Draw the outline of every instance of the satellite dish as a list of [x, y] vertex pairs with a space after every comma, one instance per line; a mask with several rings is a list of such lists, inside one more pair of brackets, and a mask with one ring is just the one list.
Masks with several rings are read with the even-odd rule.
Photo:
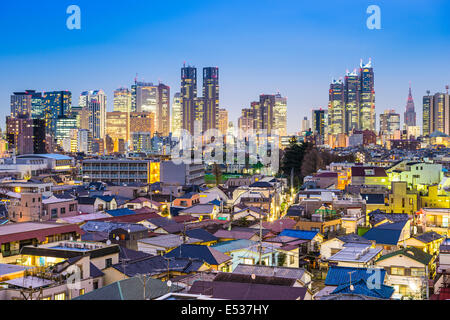
[[170, 287], [172, 286], [172, 283], [169, 279], [167, 282], [167, 286]]
[[354, 286], [352, 285], [350, 285], [350, 290], [353, 291], [354, 291]]
[[109, 245], [111, 245], [111, 241], [109, 240], [107, 240], [106, 244]]

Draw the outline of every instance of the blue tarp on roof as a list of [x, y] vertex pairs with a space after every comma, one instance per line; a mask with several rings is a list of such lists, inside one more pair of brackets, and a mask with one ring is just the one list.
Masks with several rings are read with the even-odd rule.
[[379, 270], [380, 274], [380, 280], [379, 278], [380, 283], [384, 283], [386, 272], [384, 269], [357, 268], [349, 267], [330, 266], [327, 275], [325, 282], [325, 286], [338, 286], [344, 284], [348, 284], [350, 281], [350, 276], [349, 272], [353, 272], [351, 274], [352, 282], [355, 282], [361, 279], [367, 281], [369, 277], [371, 277], [376, 271], [374, 270]]
[[299, 230], [289, 229], [285, 229], [278, 235], [281, 236], [286, 236], [296, 238], [303, 240], [312, 240], [318, 233], [318, 231], [311, 231]]

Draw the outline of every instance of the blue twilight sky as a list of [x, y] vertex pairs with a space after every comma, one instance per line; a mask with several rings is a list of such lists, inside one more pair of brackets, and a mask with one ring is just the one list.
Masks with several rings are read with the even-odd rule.
[[[104, 89], [108, 96], [108, 110], [112, 110], [113, 90], [118, 87], [131, 85], [137, 72], [140, 80], [152, 82], [161, 81], [171, 86], [172, 94], [180, 89], [180, 68], [184, 62], [198, 67], [215, 66], [220, 67], [220, 105], [230, 111], [230, 120], [236, 121], [242, 107], [246, 107], [262, 93], [280, 93], [288, 97], [288, 131], [296, 132], [304, 115], [310, 117], [312, 108], [327, 107], [329, 82], [344, 75], [345, 71], [358, 67], [360, 59], [372, 58], [375, 73], [377, 115], [390, 107], [403, 114], [410, 80], [412, 84], [419, 124], [422, 117], [422, 97], [428, 88], [431, 92], [444, 91], [446, 84], [450, 84], [450, 0], [315, 0], [218, 0], [166, 1], [143, 0], [111, 1], [95, 0], [28, 0], [23, 1], [2, 1], [0, 9], [0, 125], [4, 128], [5, 117], [9, 112], [9, 97], [12, 92], [33, 89], [41, 91], [71, 90], [75, 106], [81, 91], [93, 89]], [[74, 3], [81, 8], [82, 29], [70, 31], [66, 27], [66, 8]], [[370, 30], [366, 27], [367, 7], [373, 4], [381, 7], [381, 30]]]

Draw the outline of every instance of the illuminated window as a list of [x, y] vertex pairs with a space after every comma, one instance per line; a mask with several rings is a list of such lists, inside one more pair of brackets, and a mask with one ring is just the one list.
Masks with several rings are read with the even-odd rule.
[[66, 300], [66, 296], [65, 292], [61, 292], [63, 293], [55, 294], [54, 296], [54, 300]]
[[404, 268], [398, 267], [392, 267], [391, 270], [391, 274], [394, 275], [404, 275], [405, 273], [405, 272]]

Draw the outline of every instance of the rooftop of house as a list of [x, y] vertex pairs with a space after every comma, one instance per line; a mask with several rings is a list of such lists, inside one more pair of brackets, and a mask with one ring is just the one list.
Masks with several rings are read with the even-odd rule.
[[328, 260], [330, 261], [347, 262], [361, 263], [365, 263], [369, 262], [374, 259], [382, 252], [383, 248], [371, 248], [369, 244], [365, 246], [351, 246], [345, 247], [341, 250], [335, 254], [331, 256]]
[[286, 236], [293, 237], [298, 239], [307, 240], [311, 240], [320, 232], [316, 231], [310, 231], [291, 229], [284, 229], [280, 234], [280, 236]]
[[325, 281], [325, 286], [338, 286], [344, 284], [350, 283], [350, 273], [351, 275], [352, 282], [360, 280], [360, 279], [367, 280], [371, 277], [377, 272], [379, 272], [379, 277], [374, 279], [378, 279], [380, 283], [384, 283], [385, 278], [386, 274], [386, 270], [382, 268], [362, 268], [350, 267], [334, 266], [330, 266]]
[[418, 235], [414, 236], [414, 238], [424, 243], [428, 243], [445, 238], [445, 237], [433, 231], [431, 231]]
[[165, 257], [172, 258], [170, 257], [181, 258], [187, 258], [196, 259], [204, 261], [210, 265], [220, 265], [232, 259], [223, 253], [211, 247], [203, 245], [186, 244], [182, 244], [165, 255]]
[[363, 238], [373, 241], [378, 244], [397, 245], [400, 239], [401, 235], [407, 221], [401, 221], [403, 222], [391, 223], [385, 223], [379, 226], [369, 229], [363, 236]]
[[425, 265], [429, 264], [433, 258], [433, 256], [421, 250], [414, 247], [408, 247], [392, 252], [391, 252], [380, 257], [377, 261], [382, 261], [395, 256], [405, 256], [416, 261]]
[[142, 239], [139, 240], [140, 244], [141, 243], [158, 247], [168, 249], [177, 247], [184, 243], [190, 244], [191, 243], [200, 243], [203, 241], [200, 239], [192, 238], [190, 237], [185, 240], [187, 241], [184, 241], [183, 236], [179, 235], [171, 234], [164, 234], [166, 235], [162, 235], [154, 237]]
[[[144, 300], [144, 292], [145, 294], [145, 300], [154, 299], [162, 296], [170, 292], [177, 292], [183, 289], [175, 285], [168, 287], [166, 282], [146, 276], [141, 277], [136, 276], [134, 277], [118, 281], [80, 296], [73, 299], [76, 300]], [[145, 291], [144, 287], [143, 283], [145, 283]]]
[[206, 281], [195, 281], [188, 293], [206, 295], [214, 298], [236, 300], [303, 300], [309, 289], [302, 287], [293, 287], [277, 285], [258, 284], [250, 283], [216, 281], [207, 282]]
[[105, 212], [109, 215], [115, 217], [121, 216], [134, 215], [135, 213], [136, 212], [132, 210], [127, 208], [119, 208], [121, 209], [108, 210]]
[[306, 270], [302, 268], [298, 268], [282, 267], [274, 266], [252, 265], [240, 264], [233, 270], [233, 274], [239, 274], [250, 275], [254, 274], [258, 276], [273, 276], [292, 279], [301, 279], [306, 271]]
[[141, 224], [120, 223], [116, 222], [91, 221], [87, 221], [81, 228], [82, 229], [86, 232], [104, 232], [108, 233], [116, 229], [130, 230], [130, 232], [141, 232], [149, 230]]

